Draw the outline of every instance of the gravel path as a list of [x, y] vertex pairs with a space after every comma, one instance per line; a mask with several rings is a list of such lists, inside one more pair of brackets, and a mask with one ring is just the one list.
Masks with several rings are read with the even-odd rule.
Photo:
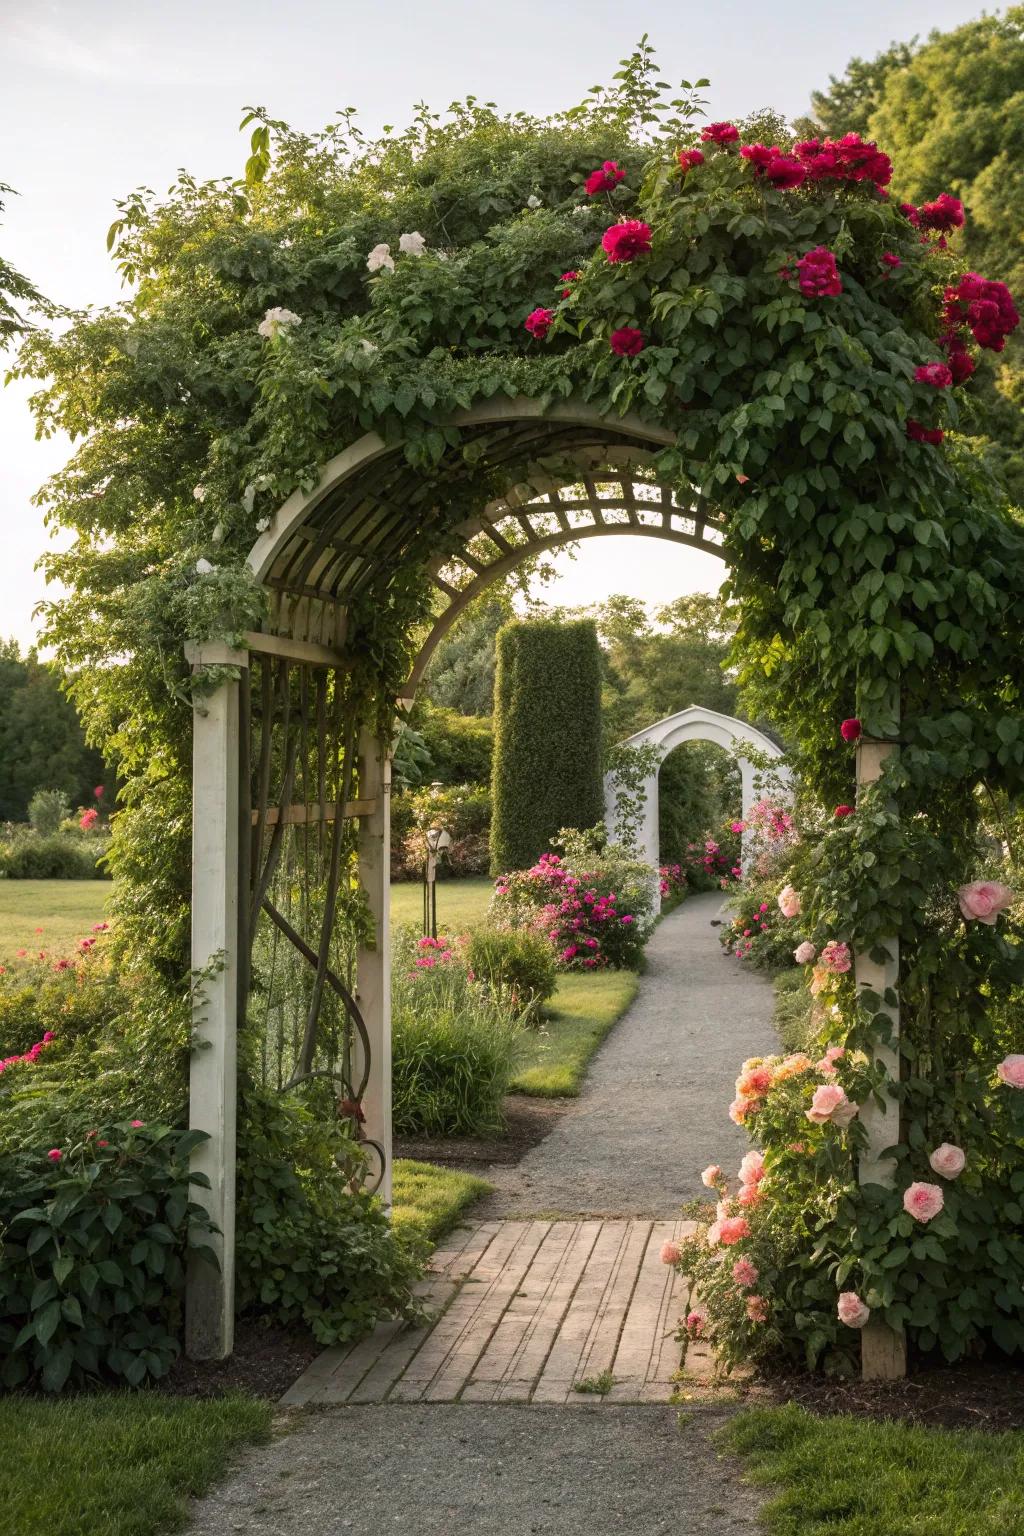
[[731, 1171], [749, 1145], [745, 1134], [729, 1121], [727, 1112], [742, 1059], [778, 1049], [772, 1022], [772, 992], [769, 982], [722, 951], [714, 922], [722, 903], [717, 892], [695, 895], [660, 923], [647, 949], [647, 967], [635, 1001], [593, 1059], [581, 1095], [548, 1136], [515, 1167], [488, 1169], [486, 1176], [497, 1186], [495, 1195], [473, 1210], [482, 1217], [563, 1214], [674, 1217], [683, 1201], [706, 1194], [699, 1180], [700, 1169], [714, 1161]]
[[552, 1407], [455, 1404], [331, 1409], [309, 1414], [293, 1431], [253, 1453], [229, 1479], [196, 1506], [194, 1536], [382, 1536], [391, 1531], [427, 1536], [653, 1536], [754, 1536], [759, 1497], [740, 1481], [740, 1469], [731, 1459], [721, 1460], [710, 1437], [722, 1418], [708, 1410], [691, 1415], [680, 1429], [674, 1408]]

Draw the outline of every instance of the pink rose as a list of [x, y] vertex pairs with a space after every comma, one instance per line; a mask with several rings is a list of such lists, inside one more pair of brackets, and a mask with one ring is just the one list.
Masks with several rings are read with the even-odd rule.
[[756, 1284], [759, 1277], [759, 1271], [749, 1258], [741, 1257], [732, 1266], [732, 1276], [737, 1285], [748, 1288]]
[[1014, 900], [1014, 893], [1007, 887], [997, 882], [982, 881], [967, 884], [960, 888], [957, 893], [960, 907], [965, 920], [976, 920], [991, 925], [995, 924], [998, 914]]
[[1024, 1089], [1024, 1055], [1016, 1054], [1010, 1054], [996, 1068], [996, 1072], [1001, 1082], [1012, 1087]]
[[765, 1299], [757, 1294], [747, 1297], [746, 1304], [747, 1317], [751, 1322], [760, 1323], [767, 1321], [768, 1313], [768, 1306]]
[[810, 1108], [805, 1113], [806, 1118], [813, 1124], [819, 1125], [830, 1121], [844, 1129], [858, 1113], [859, 1106], [851, 1102], [840, 1084], [828, 1083], [820, 1086], [815, 1090]]
[[722, 1171], [719, 1165], [710, 1165], [705, 1168], [701, 1174], [701, 1180], [705, 1187], [710, 1188], [714, 1188], [722, 1176]]
[[647, 223], [633, 219], [609, 227], [602, 238], [602, 246], [610, 263], [628, 262], [651, 251], [651, 228]]
[[859, 1329], [864, 1327], [870, 1317], [870, 1309], [854, 1291], [848, 1291], [840, 1294], [838, 1300], [837, 1311], [839, 1319], [846, 1326]]
[[758, 1183], [764, 1176], [764, 1156], [758, 1149], [752, 1149], [742, 1158], [739, 1170], [739, 1178], [742, 1185], [752, 1185]]
[[700, 1338], [704, 1333], [707, 1321], [707, 1313], [705, 1308], [699, 1306], [686, 1315], [685, 1326], [688, 1334], [694, 1338]]
[[135, 1129], [141, 1128], [144, 1126], [144, 1122], [138, 1119], [134, 1119], [130, 1122], [132, 1128]]
[[953, 381], [953, 376], [951, 370], [946, 364], [937, 363], [919, 365], [915, 371], [915, 381], [927, 384], [936, 388], [947, 388]]
[[721, 1239], [721, 1230], [722, 1224], [721, 1220], [716, 1220], [708, 1229], [706, 1236], [706, 1242], [709, 1247], [717, 1246]]
[[537, 307], [529, 314], [524, 323], [524, 327], [531, 335], [540, 340], [546, 337], [554, 320], [554, 312], [551, 308]]
[[854, 717], [845, 720], [841, 723], [840, 732], [842, 739], [848, 743], [856, 742], [862, 736], [862, 724], [858, 718]]
[[948, 1143], [941, 1143], [929, 1156], [929, 1164], [934, 1172], [947, 1179], [955, 1179], [964, 1169], [966, 1162], [966, 1153], [956, 1145]]
[[732, 1246], [750, 1235], [751, 1230], [748, 1222], [744, 1216], [728, 1217], [717, 1224], [720, 1228], [719, 1241], [726, 1246]]
[[715, 122], [704, 127], [701, 132], [701, 139], [705, 142], [711, 142], [721, 145], [738, 141], [739, 131], [733, 124], [726, 122]]
[[904, 1194], [903, 1205], [906, 1212], [921, 1222], [929, 1222], [942, 1211], [944, 1203], [943, 1190], [937, 1185], [918, 1181], [910, 1184]]
[[760, 1203], [763, 1197], [759, 1184], [744, 1184], [740, 1189], [737, 1196], [738, 1203], [745, 1208], [750, 1208]]
[[625, 178], [626, 172], [618, 166], [617, 162], [608, 160], [604, 162], [601, 168], [590, 173], [585, 182], [585, 190], [589, 196], [596, 196], [603, 192], [614, 190], [615, 186]]
[[823, 948], [821, 952], [821, 964], [830, 972], [834, 974], [844, 974], [850, 971], [852, 964], [852, 957], [850, 949], [845, 943], [838, 941], [830, 941]]
[[801, 898], [792, 885], [787, 884], [779, 894], [777, 899], [779, 907], [784, 917], [788, 919], [798, 916], [801, 911]]
[[674, 1265], [678, 1263], [681, 1257], [681, 1249], [679, 1244], [671, 1239], [662, 1244], [660, 1252], [660, 1260], [663, 1264], [670, 1265]]
[[809, 941], [803, 941], [793, 952], [796, 963], [803, 965], [811, 963], [816, 959], [817, 953], [815, 946]]
[[55, 1148], [48, 1151], [47, 1156], [50, 1161], [56, 1164], [62, 1160], [63, 1154], [61, 1149]]

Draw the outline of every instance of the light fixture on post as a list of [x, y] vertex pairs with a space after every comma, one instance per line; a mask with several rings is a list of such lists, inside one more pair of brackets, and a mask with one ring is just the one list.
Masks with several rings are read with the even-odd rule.
[[424, 870], [423, 905], [423, 926], [424, 934], [432, 938], [437, 938], [436, 885], [437, 862], [445, 854], [452, 844], [452, 837], [449, 831], [443, 827], [433, 826], [426, 830], [425, 839], [427, 852]]

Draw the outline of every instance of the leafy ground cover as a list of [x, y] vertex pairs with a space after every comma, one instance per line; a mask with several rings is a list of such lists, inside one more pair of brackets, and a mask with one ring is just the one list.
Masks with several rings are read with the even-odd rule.
[[914, 1536], [1004, 1536], [1024, 1530], [1024, 1512], [1019, 1491], [1024, 1484], [1024, 1434], [951, 1431], [842, 1416], [820, 1418], [795, 1405], [744, 1412], [726, 1427], [725, 1442], [748, 1459], [751, 1477], [777, 1491], [762, 1516], [766, 1530], [774, 1536]]
[[80, 1395], [64, 1401], [17, 1398], [0, 1399], [0, 1443], [18, 1451], [0, 1459], [0, 1500], [6, 1529], [20, 1533], [43, 1532], [53, 1536], [157, 1536], [183, 1528], [188, 1519], [188, 1499], [201, 1493], [222, 1474], [235, 1450], [268, 1434], [273, 1404], [240, 1395], [208, 1400], [140, 1394]]
[[93, 924], [105, 919], [112, 888], [110, 880], [0, 880], [0, 964], [13, 959], [19, 949], [25, 948], [34, 953], [42, 949], [58, 958], [74, 948], [78, 940], [89, 933]]
[[454, 1227], [463, 1213], [478, 1199], [491, 1192], [492, 1186], [482, 1179], [460, 1171], [410, 1159], [396, 1159], [394, 1166], [393, 1203], [392, 1218], [395, 1231], [419, 1233], [434, 1243]]
[[565, 973], [559, 976], [555, 993], [548, 1006], [542, 1029], [530, 1035], [524, 1044], [524, 1059], [511, 1084], [512, 1091], [542, 1097], [578, 1096], [587, 1065], [601, 1042], [635, 996], [639, 979], [635, 972], [607, 970], [589, 973]]

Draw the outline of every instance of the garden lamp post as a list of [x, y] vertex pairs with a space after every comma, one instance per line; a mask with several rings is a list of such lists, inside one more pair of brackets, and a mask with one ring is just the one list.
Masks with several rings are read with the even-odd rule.
[[436, 874], [438, 859], [451, 847], [452, 839], [450, 832], [444, 828], [435, 826], [427, 829], [425, 836], [427, 851], [424, 870], [423, 909], [423, 926], [424, 934], [432, 938], [437, 938], [436, 887]]

